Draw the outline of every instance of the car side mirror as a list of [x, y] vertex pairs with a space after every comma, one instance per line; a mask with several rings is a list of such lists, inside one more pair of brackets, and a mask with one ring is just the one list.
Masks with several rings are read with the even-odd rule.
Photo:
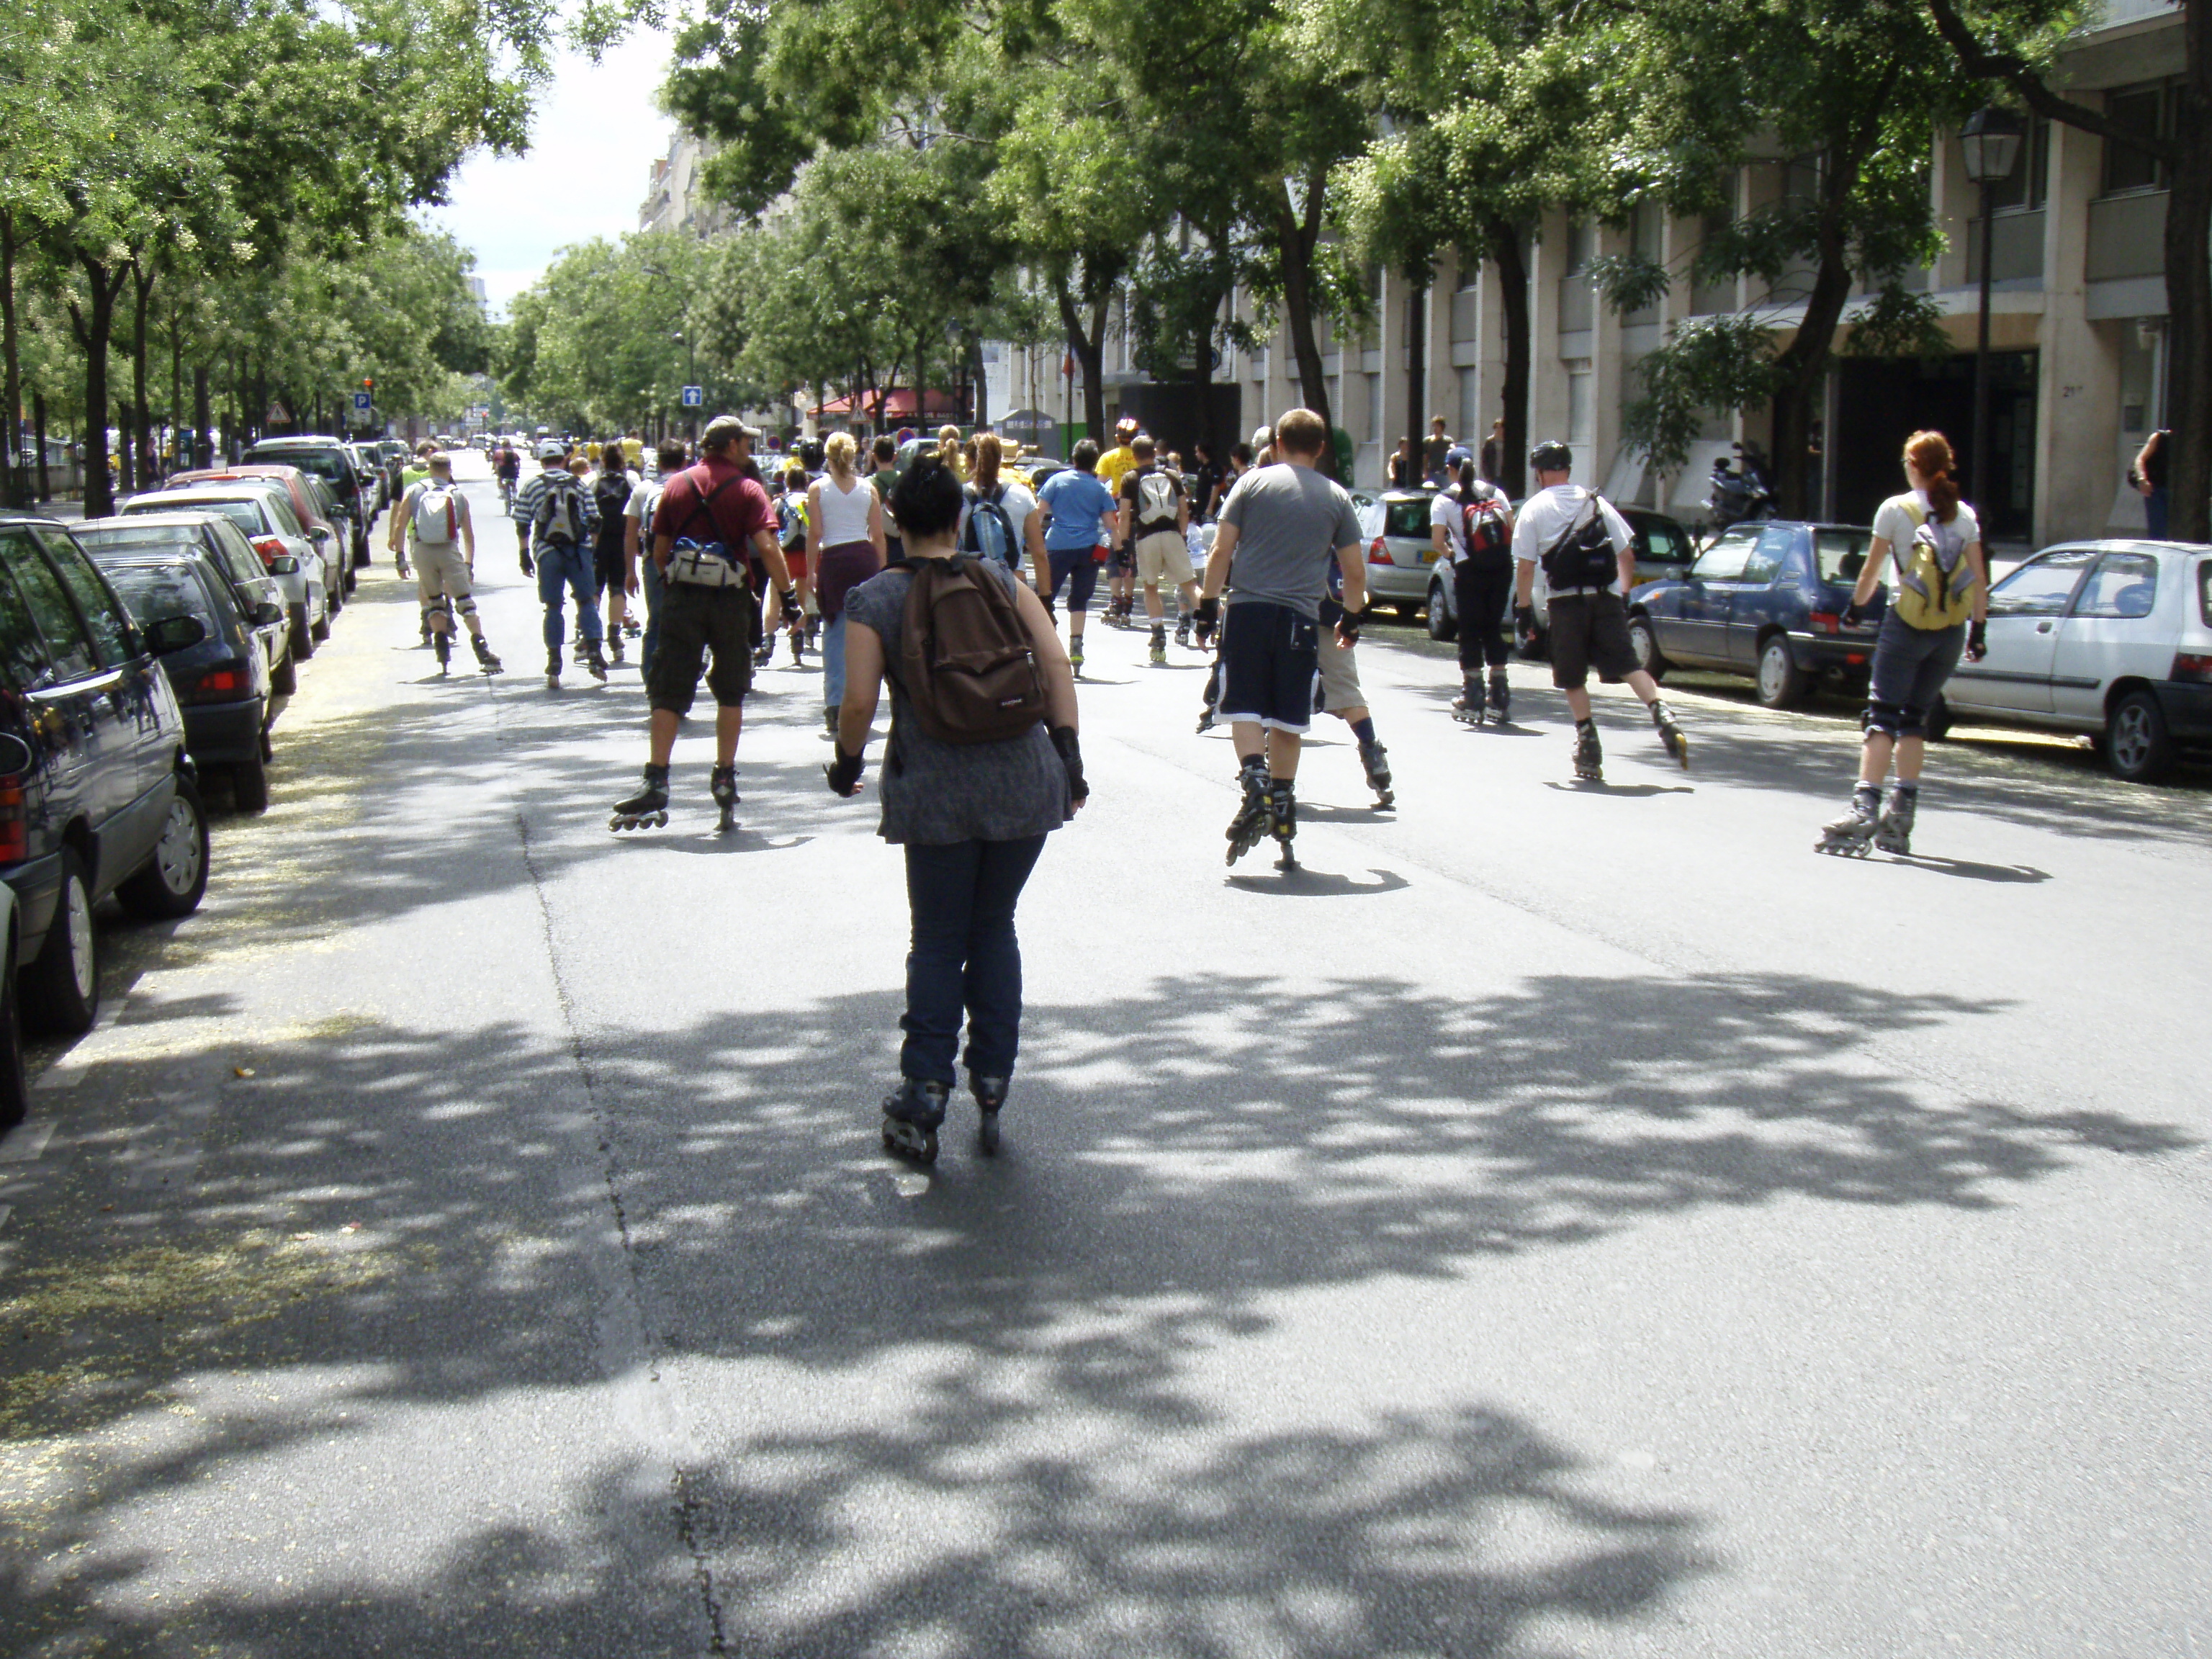
[[266, 600], [261, 600], [253, 606], [252, 619], [255, 626], [273, 626], [284, 621], [284, 612], [281, 607]]
[[206, 639], [206, 628], [198, 618], [189, 616], [171, 616], [160, 618], [144, 626], [143, 635], [148, 649], [155, 656], [165, 656], [189, 648]]
[[296, 556], [286, 554], [274, 556], [267, 562], [266, 568], [270, 574], [276, 575], [289, 575], [297, 574], [300, 563]]
[[308, 528], [307, 534], [310, 539], [319, 544], [325, 544], [335, 539], [335, 532], [327, 525], [319, 525]]

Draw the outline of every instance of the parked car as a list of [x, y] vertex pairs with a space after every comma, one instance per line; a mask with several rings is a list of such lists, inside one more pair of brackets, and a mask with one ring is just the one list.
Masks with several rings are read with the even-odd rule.
[[24, 1069], [20, 1002], [16, 990], [19, 945], [20, 907], [12, 887], [0, 880], [0, 938], [4, 938], [4, 968], [0, 969], [0, 1134], [22, 1122], [27, 1113], [27, 1082]]
[[283, 485], [293, 514], [323, 559], [329, 611], [333, 617], [343, 609], [343, 596], [357, 585], [345, 555], [347, 532], [331, 492], [319, 478], [289, 464], [263, 463], [173, 474], [165, 487], [180, 489], [204, 483], [228, 483], [244, 480], [272, 481]]
[[295, 466], [321, 479], [329, 488], [338, 512], [344, 518], [352, 560], [356, 566], [368, 563], [368, 529], [373, 515], [373, 494], [364, 489], [356, 459], [348, 446], [327, 435], [264, 438], [249, 449], [243, 459], [249, 463], [279, 463]]
[[1366, 541], [1367, 588], [1370, 604], [1391, 604], [1401, 616], [1409, 617], [1430, 599], [1430, 567], [1437, 561], [1430, 531], [1433, 489], [1393, 489], [1375, 497], [1355, 497], [1354, 503]]
[[279, 589], [289, 626], [289, 654], [295, 661], [313, 656], [318, 641], [329, 637], [329, 571], [318, 545], [291, 514], [283, 487], [276, 481], [263, 479], [162, 491], [135, 496], [121, 508], [126, 517], [149, 512], [192, 510], [220, 512], [240, 529]]
[[1978, 664], [1960, 663], [1946, 686], [1938, 724], [1976, 719], [2088, 733], [2116, 775], [2132, 781], [2152, 781], [2169, 770], [2178, 753], [2212, 750], [2212, 547], [2126, 539], [2064, 544], [2041, 551], [1991, 586], [1985, 658]]
[[129, 513], [116, 518], [85, 521], [76, 528], [83, 544], [102, 554], [118, 549], [165, 549], [208, 561], [216, 576], [228, 586], [262, 653], [268, 678], [277, 693], [289, 695], [296, 690], [296, 669], [289, 656], [290, 629], [278, 577], [267, 572], [244, 535], [226, 515], [204, 507], [171, 511]]
[[[1688, 569], [1695, 556], [1695, 540], [1689, 530], [1673, 517], [1641, 506], [1617, 506], [1631, 532], [1638, 584], [1680, 576]], [[1442, 570], [1431, 570], [1427, 601], [1428, 631], [1432, 640], [1447, 641], [1457, 638], [1458, 623], [1455, 587]], [[1534, 655], [1546, 655], [1545, 640], [1548, 630], [1548, 597], [1539, 565], [1531, 593], [1538, 617], [1538, 641]]]
[[353, 462], [356, 474], [364, 491], [364, 499], [369, 501], [368, 515], [371, 520], [386, 506], [390, 497], [390, 483], [380, 460], [368, 445], [345, 441], [343, 446]]
[[205, 631], [200, 643], [163, 658], [162, 665], [183, 712], [187, 752], [203, 777], [214, 769], [228, 773], [238, 811], [257, 814], [267, 807], [272, 690], [252, 618], [244, 614], [234, 593], [206, 558], [168, 547], [86, 538], [95, 562], [141, 624], [147, 627], [171, 617], [195, 617]]
[[1675, 665], [1750, 675], [1764, 705], [1779, 708], [1797, 702], [1820, 681], [1844, 690], [1863, 691], [1869, 678], [1879, 617], [1853, 629], [1841, 622], [1867, 553], [1872, 532], [1865, 526], [1770, 520], [1732, 526], [1700, 555], [1685, 574], [1636, 587], [1629, 600], [1630, 635], [1645, 670], [1659, 677]]
[[18, 952], [25, 1016], [46, 1030], [73, 1033], [88, 1030], [97, 1015], [99, 992], [94, 908], [112, 892], [133, 912], [153, 917], [181, 917], [198, 906], [208, 877], [208, 838], [180, 708], [157, 659], [199, 643], [202, 624], [177, 617], [141, 629], [66, 527], [24, 514], [0, 514], [0, 873], [19, 902]]

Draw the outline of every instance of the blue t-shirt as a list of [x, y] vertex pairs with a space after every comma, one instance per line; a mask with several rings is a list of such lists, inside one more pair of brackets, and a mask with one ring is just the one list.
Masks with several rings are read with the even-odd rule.
[[1103, 516], [1115, 509], [1114, 495], [1095, 474], [1072, 469], [1051, 476], [1038, 492], [1039, 499], [1051, 512], [1044, 538], [1048, 550], [1065, 551], [1092, 548], [1107, 540], [1101, 526]]

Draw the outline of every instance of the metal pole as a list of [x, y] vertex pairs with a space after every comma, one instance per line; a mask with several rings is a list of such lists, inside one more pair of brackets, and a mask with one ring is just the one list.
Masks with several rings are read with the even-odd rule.
[[[692, 331], [686, 329], [685, 342], [687, 349], [687, 366], [686, 386], [697, 385], [696, 369], [696, 343], [692, 337]], [[696, 445], [697, 438], [697, 414], [694, 410], [687, 418], [687, 434], [690, 442]]]
[[1989, 474], [1987, 448], [1991, 291], [1993, 264], [1993, 219], [1992, 185], [1986, 182], [1979, 185], [1983, 224], [1977, 354], [1975, 362], [1972, 427], [1966, 492], [1970, 501], [1981, 512]]

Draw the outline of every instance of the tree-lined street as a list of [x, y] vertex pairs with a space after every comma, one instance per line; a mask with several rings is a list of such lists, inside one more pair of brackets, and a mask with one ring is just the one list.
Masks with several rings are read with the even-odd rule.
[[[0, 1649], [11, 1654], [1827, 1655], [2190, 1653], [2212, 1641], [2207, 1445], [2209, 1116], [2196, 1065], [2212, 884], [2203, 773], [2131, 788], [2059, 741], [1984, 731], [1935, 750], [1912, 861], [1815, 856], [1857, 740], [1846, 705], [1769, 714], [1740, 683], [1670, 678], [1694, 765], [1673, 767], [1624, 693], [1601, 691], [1608, 786], [1572, 786], [1565, 710], [1539, 666], [1516, 664], [1513, 726], [1457, 726], [1449, 647], [1374, 627], [1359, 653], [1399, 804], [1373, 811], [1347, 733], [1323, 720], [1302, 775], [1301, 873], [1221, 861], [1236, 767], [1224, 734], [1194, 735], [1201, 657], [1146, 667], [1145, 635], [1092, 628], [1080, 697], [1092, 802], [1048, 847], [1021, 907], [1029, 1012], [1000, 1158], [976, 1158], [963, 1095], [931, 1170], [884, 1155], [876, 1103], [894, 1078], [906, 918], [900, 860], [873, 836], [880, 732], [858, 802], [823, 788], [819, 672], [778, 663], [748, 701], [737, 832], [714, 836], [707, 719], [684, 728], [668, 829], [612, 838], [607, 807], [636, 775], [645, 710], [635, 666], [549, 693], [531, 672], [440, 678], [383, 554], [281, 719], [268, 814], [218, 819], [204, 908], [159, 927], [110, 917], [107, 1015], [37, 1079], [31, 1121], [0, 1140]], [[535, 660], [540, 607], [475, 461], [484, 625], [512, 669]]]

